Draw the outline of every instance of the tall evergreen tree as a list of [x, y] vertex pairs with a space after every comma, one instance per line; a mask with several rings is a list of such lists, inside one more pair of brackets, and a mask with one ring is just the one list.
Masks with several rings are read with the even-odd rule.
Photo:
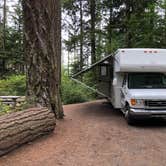
[[[164, 5], [165, 0], [151, 0], [153, 1], [145, 0], [139, 0], [139, 4], [137, 0], [96, 0], [98, 1], [91, 0], [89, 1], [85, 0], [80, 2], [79, 0], [72, 0], [73, 5], [71, 5], [69, 10], [66, 7], [66, 11], [70, 11], [71, 16], [75, 13], [77, 20], [76, 18], [75, 22], [71, 21], [71, 24], [74, 25], [77, 32], [73, 33], [68, 37], [70, 38], [67, 43], [71, 45], [76, 44], [85, 60], [86, 53], [88, 54], [87, 58], [91, 56], [91, 62], [93, 63], [98, 60], [102, 56], [113, 52], [118, 48], [122, 48], [127, 47], [131, 48], [136, 47], [165, 47], [165, 22], [165, 14], [160, 15], [159, 10], [166, 11]], [[76, 54], [77, 59], [77, 63], [81, 63], [80, 56]], [[83, 38], [83, 48], [81, 43]], [[65, 0], [70, 2], [71, 0]], [[80, 8], [81, 5], [84, 8]], [[81, 16], [83, 12], [83, 17]], [[83, 22], [83, 27], [81, 22]], [[83, 49], [86, 47], [87, 49]], [[78, 22], [75, 24], [73, 23]], [[85, 51], [88, 50], [89, 52]]]
[[61, 46], [61, 19], [60, 0], [54, 0], [46, 1], [44, 0], [38, 1], [24, 0], [23, 3], [24, 15], [25, 45], [25, 51], [27, 59], [27, 76], [28, 98], [34, 98], [37, 103], [42, 106], [47, 107], [54, 112], [56, 117], [59, 118], [63, 118], [63, 112], [61, 104], [60, 93], [60, 82]]
[[92, 64], [96, 62], [96, 31], [95, 33], [96, 29], [96, 1], [94, 0], [90, 0], [89, 4], [90, 2], [90, 37], [91, 53], [91, 62]]

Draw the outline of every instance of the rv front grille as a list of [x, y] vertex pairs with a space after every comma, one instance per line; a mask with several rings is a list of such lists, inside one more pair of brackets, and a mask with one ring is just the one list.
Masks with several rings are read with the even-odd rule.
[[146, 99], [145, 104], [146, 107], [155, 108], [166, 108], [166, 100], [147, 100]]

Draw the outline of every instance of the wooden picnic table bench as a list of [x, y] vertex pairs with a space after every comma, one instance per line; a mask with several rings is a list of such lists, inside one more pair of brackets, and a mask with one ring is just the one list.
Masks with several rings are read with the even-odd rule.
[[17, 102], [21, 102], [25, 101], [25, 97], [23, 96], [0, 96], [0, 101], [5, 104], [10, 105], [12, 105], [14, 108], [16, 106]]

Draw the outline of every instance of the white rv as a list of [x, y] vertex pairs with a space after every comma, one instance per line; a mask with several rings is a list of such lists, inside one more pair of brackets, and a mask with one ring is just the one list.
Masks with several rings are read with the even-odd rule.
[[105, 58], [93, 65], [89, 68], [75, 75], [76, 76], [90, 70], [91, 68], [96, 67], [100, 68], [100, 73], [98, 78], [99, 84], [97, 92], [108, 99], [112, 104], [116, 108], [121, 109], [125, 116], [128, 123], [132, 123], [136, 118], [149, 117], [166, 117], [166, 49], [119, 49], [116, 53]]

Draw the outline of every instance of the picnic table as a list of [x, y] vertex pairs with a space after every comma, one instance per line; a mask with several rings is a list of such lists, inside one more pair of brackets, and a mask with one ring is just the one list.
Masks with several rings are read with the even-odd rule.
[[23, 99], [21, 100], [20, 101], [26, 100], [22, 98], [24, 97], [22, 96], [0, 96], [0, 101], [5, 104], [10, 105], [12, 105], [14, 108], [16, 105], [18, 101], [19, 103], [18, 99]]

